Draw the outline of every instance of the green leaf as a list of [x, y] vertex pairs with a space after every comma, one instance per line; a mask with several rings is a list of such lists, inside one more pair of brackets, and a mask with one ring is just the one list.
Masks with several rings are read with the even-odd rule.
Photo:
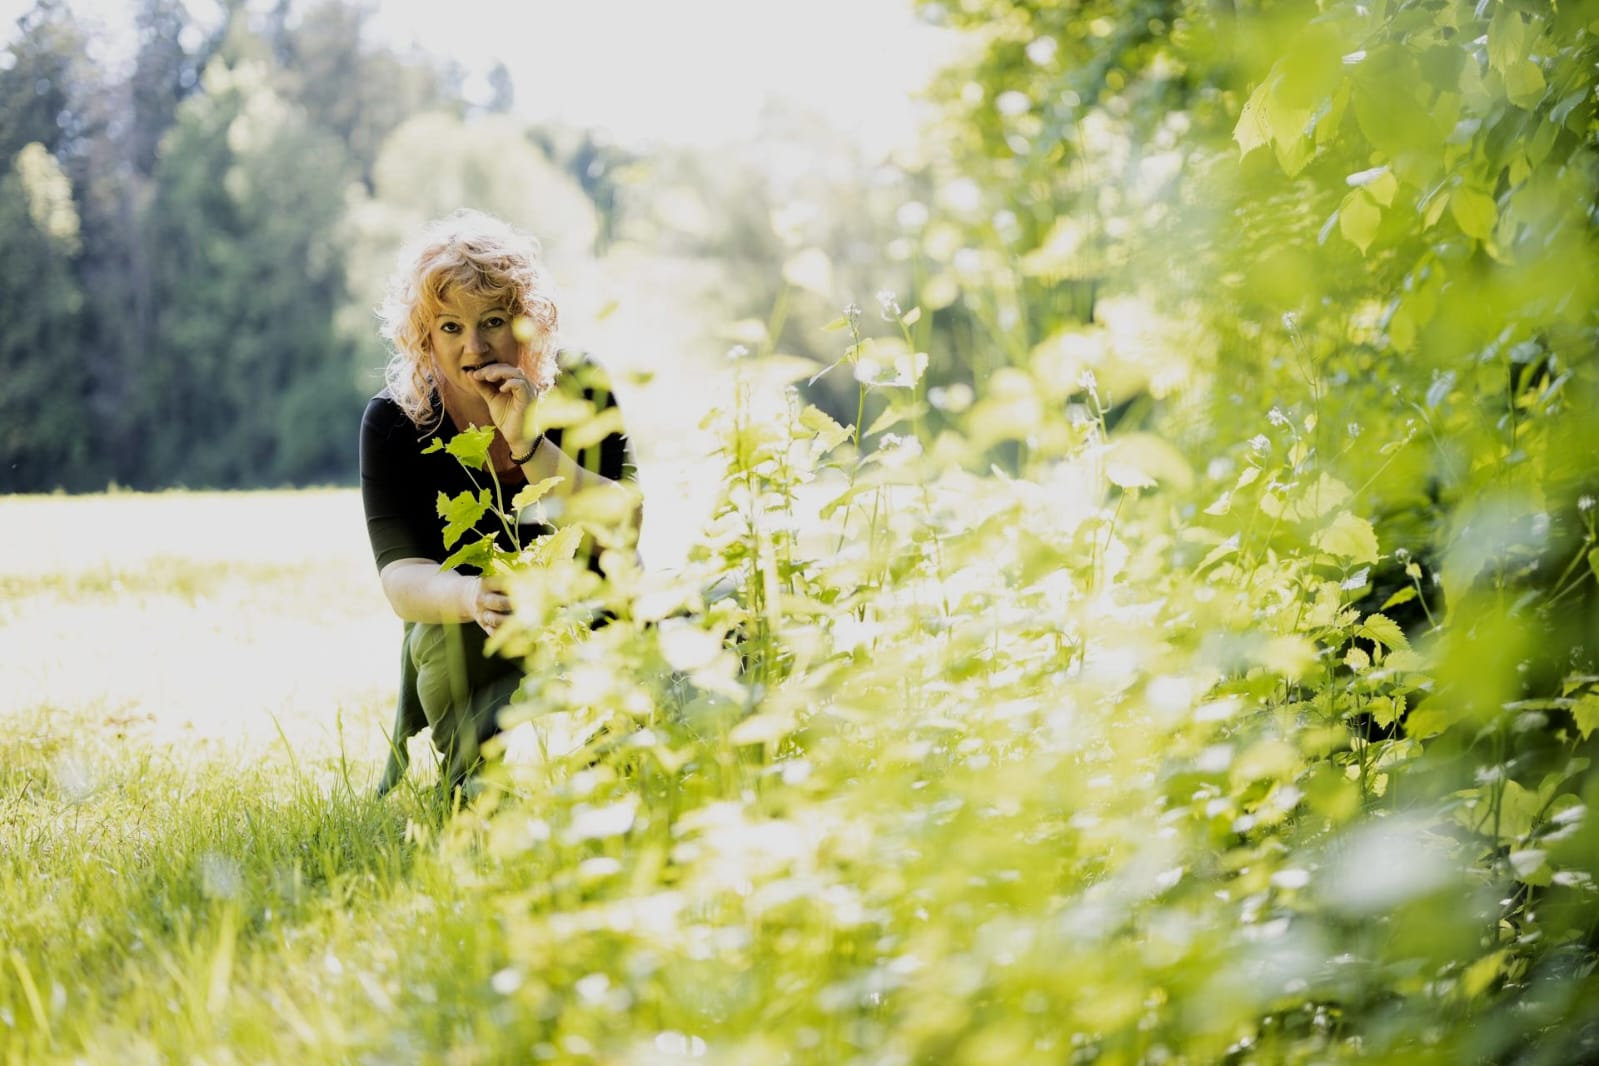
[[1429, 702], [1411, 713], [1406, 722], [1406, 732], [1410, 737], [1420, 740], [1440, 735], [1446, 731], [1452, 723], [1445, 711]]
[[493, 560], [495, 552], [494, 537], [485, 535], [464, 545], [448, 556], [440, 565], [441, 570], [449, 570], [456, 569], [464, 565], [474, 567], [480, 570], [486, 569]]
[[452, 547], [464, 534], [476, 526], [490, 506], [490, 492], [486, 488], [474, 493], [466, 490], [452, 499], [440, 491], [437, 500], [437, 514], [448, 521], [443, 535], [445, 548]]
[[1483, 957], [1470, 964], [1463, 972], [1460, 981], [1460, 987], [1463, 1003], [1472, 1004], [1491, 987], [1493, 983], [1504, 970], [1510, 952], [1501, 950]]
[[1365, 190], [1375, 202], [1383, 206], [1391, 206], [1394, 196], [1398, 189], [1398, 181], [1389, 166], [1385, 165], [1348, 175], [1345, 182], [1352, 187]]
[[871, 436], [889, 429], [903, 421], [905, 416], [903, 412], [891, 407], [884, 410], [872, 423], [863, 435]]
[[1392, 727], [1404, 715], [1405, 705], [1405, 696], [1401, 693], [1393, 696], [1374, 697], [1367, 705], [1367, 709], [1376, 725], [1385, 729]]
[[824, 453], [831, 450], [850, 438], [851, 430], [841, 425], [815, 405], [808, 405], [800, 412], [799, 421], [801, 426], [812, 431], [821, 445]]
[[1315, 665], [1317, 658], [1317, 646], [1307, 638], [1298, 634], [1288, 634], [1270, 638], [1259, 652], [1258, 661], [1261, 666], [1290, 680], [1299, 680]]
[[1365, 254], [1375, 237], [1382, 218], [1381, 210], [1364, 189], [1355, 189], [1344, 198], [1339, 214], [1339, 225], [1341, 234]]
[[1446, 192], [1442, 192], [1433, 198], [1426, 208], [1423, 220], [1423, 229], [1429, 229], [1439, 221], [1448, 205], [1451, 196]]
[[900, 320], [903, 325], [907, 327], [912, 326], [920, 320], [922, 312], [920, 307], [914, 307], [902, 315]]
[[1264, 112], [1265, 104], [1272, 82], [1268, 79], [1255, 88], [1246, 102], [1233, 132], [1233, 137], [1240, 149], [1240, 157], [1246, 156], [1253, 150], [1270, 142], [1270, 133], [1266, 125]]
[[1203, 571], [1215, 563], [1228, 556], [1237, 552], [1240, 545], [1240, 538], [1238, 534], [1234, 534], [1215, 546], [1205, 557], [1196, 568], [1196, 573]]
[[1571, 709], [1576, 727], [1584, 740], [1588, 739], [1595, 729], [1599, 727], [1599, 694], [1589, 693], [1577, 701]]
[[839, 317], [824, 325], [822, 329], [827, 332], [835, 332], [847, 328], [850, 320], [846, 317]]
[[441, 438], [434, 436], [422, 450], [420, 454], [432, 454], [443, 450], [443, 442]]
[[1379, 556], [1379, 547], [1375, 531], [1369, 522], [1346, 511], [1338, 513], [1330, 525], [1315, 535], [1313, 539], [1314, 546], [1329, 554], [1356, 564], [1376, 564]]
[[533, 565], [548, 567], [555, 563], [574, 559], [582, 540], [583, 530], [578, 526], [565, 526], [553, 534], [539, 539], [530, 547], [529, 554]]
[[1501, 2], [1489, 26], [1487, 37], [1487, 51], [1490, 67], [1503, 73], [1527, 57], [1528, 29], [1519, 12], [1513, 9], [1511, 4]]
[[1449, 202], [1451, 212], [1463, 232], [1479, 240], [1485, 240], [1490, 237], [1497, 221], [1497, 210], [1494, 199], [1484, 192], [1468, 186], [1462, 186], [1454, 191]]
[[1406, 586], [1393, 594], [1382, 604], [1380, 610], [1386, 610], [1391, 607], [1406, 603], [1415, 598], [1418, 594], [1415, 586]]
[[1599, 580], [1599, 548], [1591, 550], [1588, 554], [1587, 559], [1591, 571], [1597, 580]]
[[1540, 849], [1523, 849], [1510, 852], [1509, 860], [1518, 880], [1529, 885], [1546, 886], [1551, 883], [1552, 873], [1547, 862], [1547, 853]]
[[1547, 90], [1547, 85], [1541, 69], [1536, 62], [1530, 59], [1521, 59], [1511, 64], [1504, 72], [1504, 79], [1507, 96], [1514, 105], [1526, 110], [1531, 110], [1541, 101]]
[[459, 432], [446, 446], [445, 450], [468, 468], [486, 469], [488, 465], [488, 454], [496, 432], [493, 427], [473, 427]]
[[818, 512], [819, 518], [828, 519], [840, 509], [849, 505], [857, 497], [868, 492], [874, 491], [878, 486], [865, 482], [858, 482], [822, 505]]
[[1375, 613], [1368, 616], [1360, 627], [1355, 631], [1355, 635], [1373, 640], [1391, 649], [1409, 649], [1409, 642], [1396, 622], [1382, 613]]
[[1105, 450], [1105, 471], [1107, 479], [1120, 488], [1147, 488], [1162, 484], [1184, 491], [1192, 487], [1194, 475], [1186, 457], [1179, 449], [1161, 437], [1148, 433], [1128, 433], [1113, 438]]
[[535, 484], [526, 486], [517, 493], [512, 501], [511, 507], [513, 513], [535, 504], [564, 479], [559, 476], [546, 478]]

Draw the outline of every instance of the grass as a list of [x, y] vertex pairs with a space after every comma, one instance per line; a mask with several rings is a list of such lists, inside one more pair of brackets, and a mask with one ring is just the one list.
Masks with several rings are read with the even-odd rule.
[[333, 532], [360, 507], [350, 493], [13, 498], [0, 503], [9, 552], [0, 619], [6, 689], [0, 700], [0, 1036], [0, 1058], [7, 1062], [186, 1060], [194, 1054], [254, 1062], [318, 1045], [323, 1061], [340, 1061], [344, 1018], [303, 975], [326, 971], [329, 952], [363, 940], [407, 878], [407, 819], [439, 817], [402, 801], [379, 804], [368, 799], [392, 694], [391, 661], [398, 627], [377, 597], [360, 541]]

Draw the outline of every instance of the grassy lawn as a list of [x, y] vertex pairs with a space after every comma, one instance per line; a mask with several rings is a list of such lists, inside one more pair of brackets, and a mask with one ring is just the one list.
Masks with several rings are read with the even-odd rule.
[[426, 816], [403, 798], [382, 805], [367, 798], [383, 754], [398, 626], [381, 598], [362, 536], [358, 498], [351, 492], [15, 498], [0, 502], [0, 536], [9, 548], [0, 570], [0, 748], [0, 1059], [7, 1061], [344, 1061], [352, 1045], [381, 1046], [379, 1006], [398, 993], [393, 964], [418, 886], [405, 880], [407, 819]]

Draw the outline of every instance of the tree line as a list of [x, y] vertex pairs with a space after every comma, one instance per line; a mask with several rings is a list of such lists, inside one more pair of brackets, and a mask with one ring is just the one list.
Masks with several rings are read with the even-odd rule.
[[[178, 0], [137, 0], [133, 52], [126, 62], [96, 62], [103, 46], [61, 0], [38, 0], [0, 60], [0, 303], [8, 312], [0, 331], [0, 491], [99, 490], [108, 485], [222, 487], [348, 482], [354, 475], [349, 431], [385, 357], [373, 337], [372, 298], [401, 230], [458, 202], [506, 200], [484, 161], [495, 133], [504, 152], [526, 156], [525, 185], [578, 220], [555, 241], [591, 245], [602, 236], [592, 203], [606, 202], [613, 151], [583, 135], [557, 145], [540, 143], [514, 122], [487, 132], [465, 122], [508, 112], [513, 91], [503, 67], [494, 71], [490, 100], [469, 103], [461, 70], [431, 58], [400, 54], [376, 41], [361, 6], [333, 0], [296, 11], [283, 2], [260, 15], [230, 1], [215, 25], [197, 23]], [[453, 173], [454, 186], [418, 188], [404, 164], [424, 137], [445, 138], [478, 164]]]

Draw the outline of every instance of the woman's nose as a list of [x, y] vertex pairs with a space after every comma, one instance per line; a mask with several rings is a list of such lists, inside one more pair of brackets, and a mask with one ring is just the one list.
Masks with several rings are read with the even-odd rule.
[[464, 345], [467, 351], [475, 354], [486, 350], [482, 334], [479, 330], [469, 328], [466, 332]]

